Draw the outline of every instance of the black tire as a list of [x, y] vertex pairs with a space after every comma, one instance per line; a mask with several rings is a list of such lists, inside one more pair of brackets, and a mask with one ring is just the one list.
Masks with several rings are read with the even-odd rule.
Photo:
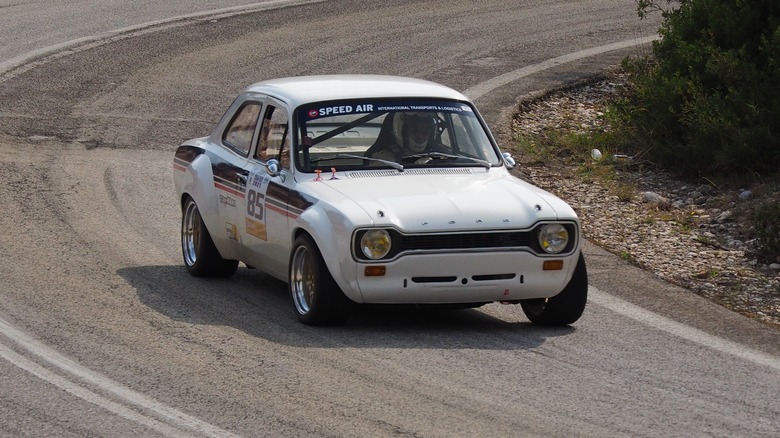
[[571, 279], [562, 292], [555, 296], [550, 298], [521, 300], [521, 305], [525, 314], [531, 322], [538, 325], [559, 326], [572, 324], [580, 318], [584, 311], [586, 305], [588, 288], [588, 281], [587, 270], [584, 256], [580, 254], [577, 266]]
[[325, 264], [320, 252], [310, 236], [303, 234], [295, 240], [290, 258], [288, 274], [289, 278], [289, 288], [295, 312], [299, 320], [306, 325], [331, 325], [343, 323], [349, 315], [353, 302], [345, 296], [334, 280]]
[[197, 277], [228, 277], [235, 273], [238, 266], [238, 260], [229, 260], [222, 258], [214, 244], [199, 212], [198, 208], [193, 199], [188, 197], [183, 204], [182, 213], [181, 239], [182, 251], [185, 266], [190, 274]]

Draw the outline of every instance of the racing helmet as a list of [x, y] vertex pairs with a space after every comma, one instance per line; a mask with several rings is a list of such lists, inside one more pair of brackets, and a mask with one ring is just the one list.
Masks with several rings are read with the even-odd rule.
[[433, 114], [424, 112], [414, 112], [410, 113], [400, 113], [396, 115], [395, 125], [397, 141], [406, 150], [412, 153], [420, 153], [426, 150], [433, 136], [435, 129], [435, 120]]

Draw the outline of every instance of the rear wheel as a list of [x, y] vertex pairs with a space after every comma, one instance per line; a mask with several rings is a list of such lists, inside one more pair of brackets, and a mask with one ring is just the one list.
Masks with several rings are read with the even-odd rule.
[[181, 231], [181, 240], [183, 257], [185, 265], [191, 275], [201, 277], [226, 277], [232, 275], [237, 270], [238, 260], [227, 260], [222, 258], [215, 246], [207, 230], [194, 200], [188, 197], [184, 204]]
[[308, 235], [301, 235], [295, 240], [289, 266], [289, 287], [296, 314], [300, 321], [308, 325], [326, 325], [343, 323], [347, 319], [352, 303], [343, 293], [333, 279], [316, 245]]
[[580, 318], [584, 311], [587, 299], [588, 283], [587, 271], [584, 256], [580, 254], [577, 266], [571, 279], [562, 292], [555, 296], [550, 298], [521, 300], [521, 305], [525, 314], [532, 323], [540, 325], [565, 325], [572, 324]]

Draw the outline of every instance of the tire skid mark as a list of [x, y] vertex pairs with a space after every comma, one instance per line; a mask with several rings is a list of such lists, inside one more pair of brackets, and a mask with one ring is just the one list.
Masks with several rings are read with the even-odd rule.
[[[44, 366], [26, 358], [0, 341], [0, 357], [20, 368], [74, 395], [120, 416], [168, 436], [192, 436], [196, 434], [218, 437], [232, 437], [236, 435], [193, 417], [128, 388], [80, 365], [30, 337], [0, 318], [0, 334], [18, 346], [48, 364]], [[224, 18], [229, 16], [319, 2], [326, 0], [272, 0], [248, 5], [176, 17], [124, 28], [55, 45], [0, 63], [0, 82], [43, 63], [84, 50], [134, 36], [184, 25], [191, 21]], [[633, 305], [597, 289], [591, 287], [591, 301], [654, 328], [724, 353], [730, 354], [751, 362], [780, 370], [780, 359], [706, 333]], [[463, 93], [473, 99], [477, 99], [508, 83], [562, 64], [606, 52], [649, 42], [658, 37], [650, 37], [619, 42], [558, 57], [495, 77], [470, 88]], [[117, 194], [113, 186], [110, 169], [105, 169], [104, 180], [111, 201], [117, 204]], [[86, 387], [98, 388], [106, 397]], [[48, 366], [59, 369], [62, 374], [52, 371]], [[107, 395], [120, 401], [112, 401]]]
[[14, 77], [39, 65], [68, 55], [130, 37], [173, 28], [185, 25], [192, 21], [215, 20], [233, 16], [268, 10], [279, 9], [294, 6], [323, 2], [328, 0], [268, 0], [266, 1], [177, 16], [103, 32], [97, 35], [76, 39], [53, 45], [21, 55], [6, 61], [0, 62], [0, 83]]

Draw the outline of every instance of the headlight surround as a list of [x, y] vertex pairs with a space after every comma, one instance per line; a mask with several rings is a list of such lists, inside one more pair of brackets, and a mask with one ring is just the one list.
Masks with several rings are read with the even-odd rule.
[[360, 247], [363, 254], [368, 258], [372, 260], [377, 260], [383, 258], [390, 252], [392, 245], [392, 241], [388, 230], [378, 229], [376, 230], [369, 230], [363, 234], [360, 240]]
[[557, 254], [563, 251], [568, 246], [569, 240], [569, 233], [566, 227], [561, 224], [546, 224], [541, 227], [538, 236], [539, 245], [547, 254]]

